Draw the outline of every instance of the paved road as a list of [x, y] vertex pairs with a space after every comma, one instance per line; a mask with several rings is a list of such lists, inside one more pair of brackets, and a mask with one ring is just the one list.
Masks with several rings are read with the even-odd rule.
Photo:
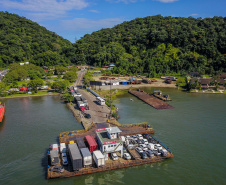
[[[85, 90], [81, 89], [79, 89], [79, 91], [82, 95], [83, 96], [87, 99], [89, 106], [89, 110], [86, 110], [85, 112], [90, 114], [91, 116], [92, 121], [96, 122], [94, 123], [99, 123], [106, 122], [107, 118], [106, 115], [108, 116], [110, 112], [110, 111], [106, 105], [100, 106], [102, 105], [97, 104], [96, 99], [96, 97], [90, 93]], [[83, 82], [83, 78], [86, 72], [87, 71], [79, 71], [78, 74], [78, 78], [76, 82], [73, 84], [79, 88], [81, 88]]]

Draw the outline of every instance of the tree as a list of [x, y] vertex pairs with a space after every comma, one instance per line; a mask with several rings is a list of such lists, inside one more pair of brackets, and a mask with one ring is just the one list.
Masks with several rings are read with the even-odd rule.
[[92, 73], [88, 72], [84, 75], [84, 84], [85, 86], [89, 86], [90, 85], [90, 81], [94, 80], [93, 79], [92, 77]]
[[66, 80], [68, 80], [70, 82], [74, 82], [77, 78], [77, 73], [73, 71], [68, 71], [70, 72], [65, 73], [63, 78]]
[[3, 96], [3, 91], [4, 93], [6, 86], [5, 88], [5, 83], [4, 82], [0, 82], [0, 96]]
[[63, 81], [59, 81], [53, 82], [52, 86], [53, 90], [54, 88], [56, 92], [57, 91], [61, 93], [65, 91], [69, 85], [70, 84], [69, 81], [65, 80], [61, 80]]
[[55, 69], [55, 74], [60, 75], [64, 74], [62, 73], [65, 72], [66, 72], [66, 68], [62, 66], [56, 66]]
[[41, 87], [43, 84], [43, 80], [39, 79], [33, 79], [35, 80], [31, 80], [28, 84], [28, 87], [31, 87], [33, 92], [37, 93], [38, 90], [37, 87]]
[[74, 97], [72, 96], [70, 91], [67, 91], [67, 92], [63, 94], [63, 97], [66, 102], [70, 102], [73, 101]]
[[77, 72], [78, 70], [79, 69], [75, 66], [74, 66], [70, 68], [69, 67], [69, 71], [72, 71]]

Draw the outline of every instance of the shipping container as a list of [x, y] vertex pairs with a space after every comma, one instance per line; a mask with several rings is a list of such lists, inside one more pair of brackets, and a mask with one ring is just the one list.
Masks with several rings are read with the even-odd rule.
[[59, 163], [59, 159], [58, 150], [52, 150], [51, 149], [50, 154], [51, 165], [57, 165]]
[[90, 152], [92, 153], [96, 148], [97, 150], [97, 144], [95, 140], [92, 135], [87, 135], [86, 137], [85, 135], [86, 140], [88, 143]]
[[105, 158], [103, 154], [98, 150], [97, 150], [93, 152], [93, 158], [97, 166], [98, 167], [106, 165], [105, 164]]
[[84, 167], [89, 166], [93, 165], [92, 164], [92, 156], [88, 148], [82, 148], [80, 149], [83, 159], [83, 165]]
[[79, 139], [76, 139], [78, 147], [81, 149], [82, 148], [86, 148], [87, 146], [85, 144], [84, 140], [81, 138], [77, 138]]
[[66, 144], [64, 143], [60, 143], [60, 153], [66, 153]]
[[68, 148], [71, 161], [73, 168], [74, 172], [76, 170], [78, 170], [82, 168], [82, 157], [78, 147], [76, 143], [72, 143], [74, 144], [68, 144]]

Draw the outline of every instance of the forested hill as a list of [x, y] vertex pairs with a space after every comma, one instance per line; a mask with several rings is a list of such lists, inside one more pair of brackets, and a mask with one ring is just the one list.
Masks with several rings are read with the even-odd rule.
[[30, 62], [41, 66], [45, 65], [49, 66], [54, 65], [61, 64], [65, 65], [69, 63], [74, 60], [74, 57], [71, 57], [70, 51], [73, 56], [75, 52], [74, 49], [75, 49], [69, 41], [63, 38], [41, 26], [34, 22], [23, 17], [21, 17], [15, 14], [11, 14], [7, 12], [0, 12], [0, 67], [4, 67], [14, 62]]
[[226, 70], [226, 17], [218, 17], [201, 19], [201, 18], [196, 19], [191, 17], [187, 18], [177, 17], [163, 17], [160, 15], [152, 16], [152, 17], [140, 18], [118, 25], [111, 29], [105, 29], [95, 32], [90, 35], [86, 35], [75, 44], [77, 55], [76, 61], [98, 66], [108, 65], [111, 63], [115, 63], [117, 67], [112, 71], [122, 73], [146, 73], [152, 76], [156, 76], [156, 74], [169, 74], [174, 72], [184, 74], [190, 71], [195, 71], [212, 74], [217, 72]]

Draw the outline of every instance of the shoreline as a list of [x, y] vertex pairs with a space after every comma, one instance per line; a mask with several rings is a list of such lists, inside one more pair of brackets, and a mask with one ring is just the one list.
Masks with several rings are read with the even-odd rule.
[[36, 95], [32, 95], [18, 96], [4, 97], [0, 97], [0, 99], [9, 99], [20, 98], [31, 97], [35, 97], [48, 96], [60, 96], [60, 93], [55, 93], [57, 94], [53, 93], [55, 94], [50, 94]]
[[[132, 85], [113, 85], [112, 84], [111, 89], [128, 89], [133, 88], [148, 87], [152, 87], [167, 88], [179, 88], [175, 85], [177, 84], [173, 84], [157, 83], [156, 84], [154, 83], [152, 84], [146, 84], [138, 85], [140, 84]], [[110, 86], [108, 85], [104, 86], [95, 86], [93, 89], [95, 88], [95, 90], [109, 90], [110, 88]]]

